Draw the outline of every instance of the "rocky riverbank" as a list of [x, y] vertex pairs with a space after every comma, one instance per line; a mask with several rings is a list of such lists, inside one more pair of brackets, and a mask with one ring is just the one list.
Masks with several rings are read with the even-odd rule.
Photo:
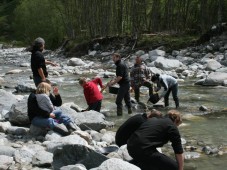
[[[1, 65], [0, 74], [0, 112], [0, 169], [59, 169], [63, 170], [68, 169], [77, 169], [84, 170], [88, 169], [97, 170], [114, 169], [112, 170], [125, 169], [140, 169], [127, 162], [131, 159], [127, 152], [126, 145], [118, 149], [115, 145], [115, 132], [111, 130], [115, 123], [107, 120], [110, 110], [100, 113], [92, 111], [80, 113], [81, 106], [76, 103], [71, 102], [63, 104], [62, 109], [64, 113], [70, 116], [81, 129], [68, 136], [63, 137], [53, 131], [49, 131], [32, 126], [30, 127], [27, 115], [27, 99], [29, 92], [35, 89], [34, 83], [30, 77], [31, 73], [30, 64], [30, 53], [24, 51], [24, 48], [12, 48], [8, 49], [0, 49], [0, 61]], [[180, 50], [175, 50], [170, 53], [166, 53], [162, 47], [149, 51], [144, 51], [140, 50], [132, 54], [124, 61], [131, 67], [137, 55], [141, 55], [153, 73], [168, 74], [177, 78], [179, 82], [183, 82], [193, 78], [195, 84], [205, 86], [217, 86], [217, 88], [226, 88], [227, 84], [227, 33], [221, 35], [213, 38], [205, 44]], [[59, 63], [58, 67], [48, 66], [48, 71], [50, 75], [49, 79], [58, 84], [68, 85], [77, 83], [77, 77], [85, 75], [89, 77], [98, 76], [104, 78], [114, 77], [115, 66], [111, 59], [111, 55], [114, 51], [102, 51], [93, 49], [89, 51], [87, 55], [68, 58], [50, 51], [46, 51], [46, 58]], [[227, 154], [227, 142], [220, 146], [209, 144], [205, 142], [185, 137], [182, 141], [185, 151], [185, 159], [200, 159], [206, 155], [219, 156], [221, 157]], [[103, 155], [103, 148], [111, 146], [117, 149], [107, 155]], [[166, 145], [161, 152], [169, 155], [173, 154], [170, 145]], [[198, 117], [188, 114], [184, 114], [183, 118], [186, 122], [189, 120], [198, 119]], [[192, 161], [188, 164], [186, 163], [185, 169], [196, 169]], [[202, 106], [201, 111], [210, 114], [209, 106]], [[75, 76], [74, 80], [65, 78], [72, 75]], [[135, 112], [140, 112], [135, 103], [134, 105]], [[124, 47], [119, 53], [124, 54]], [[188, 127], [187, 123], [180, 128]]]

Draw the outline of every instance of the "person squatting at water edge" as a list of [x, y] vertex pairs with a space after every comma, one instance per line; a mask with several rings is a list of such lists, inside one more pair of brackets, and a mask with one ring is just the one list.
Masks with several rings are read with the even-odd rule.
[[132, 107], [130, 99], [130, 91], [129, 93], [130, 85], [130, 80], [128, 72], [128, 68], [125, 63], [121, 60], [121, 58], [120, 54], [116, 53], [115, 52], [112, 56], [112, 60], [113, 60], [116, 66], [116, 78], [112, 81], [111, 81], [106, 85], [111, 86], [117, 83], [118, 83], [120, 87], [119, 87], [117, 95], [116, 102], [115, 102], [117, 106], [117, 114], [118, 116], [122, 116], [123, 112], [123, 107], [122, 102], [123, 98], [125, 102], [128, 109], [128, 114], [131, 114], [132, 112]]
[[[68, 116], [64, 114], [60, 114], [56, 117], [54, 113], [53, 112], [49, 113], [49, 112], [42, 109], [38, 106], [37, 100], [35, 92], [33, 92], [29, 95], [27, 103], [27, 110], [29, 119], [32, 125], [39, 127], [46, 128], [50, 129], [62, 135], [63, 136], [69, 135], [72, 131], [79, 130], [80, 128], [74, 124], [72, 120]], [[53, 94], [51, 93], [50, 92], [49, 97], [53, 105], [58, 107], [62, 105], [62, 100], [59, 92], [57, 87], [54, 87]], [[61, 126], [59, 125], [62, 123], [66, 126], [67, 130]], [[47, 84], [48, 83], [44, 82], [42, 83], [46, 83]], [[47, 82], [49, 82], [48, 79]]]
[[44, 49], [45, 43], [44, 39], [40, 37], [39, 37], [35, 39], [31, 48], [31, 67], [33, 74], [33, 79], [36, 86], [37, 87], [41, 82], [45, 82], [47, 77], [48, 77], [48, 73], [46, 68], [46, 64], [51, 64], [52, 66], [56, 66], [58, 65], [50, 61], [44, 59], [44, 57], [43, 53], [42, 53]]
[[[177, 127], [182, 123], [181, 115], [179, 111], [174, 110], [170, 110], [165, 117], [160, 118], [154, 117], [142, 123], [140, 127], [131, 135], [127, 142], [127, 146], [128, 152], [133, 159], [139, 167], [143, 170], [183, 170], [184, 165], [184, 161], [183, 150], [181, 142], [181, 137], [179, 131]], [[170, 141], [175, 154], [176, 161], [161, 153], [156, 148], [161, 147], [168, 142]]]
[[123, 145], [127, 144], [127, 141], [133, 132], [139, 128], [141, 124], [148, 120], [149, 118], [156, 117], [162, 117], [162, 113], [159, 111], [155, 109], [152, 109], [152, 110], [142, 114], [137, 114], [131, 117], [122, 124], [118, 129], [116, 133], [115, 140], [116, 144], [120, 147]]
[[101, 108], [101, 107], [103, 96], [98, 87], [98, 84], [101, 88], [105, 88], [104, 87], [102, 83], [102, 80], [100, 78], [96, 78], [92, 80], [88, 81], [87, 81], [85, 77], [83, 77], [79, 79], [79, 83], [83, 88], [84, 95], [87, 103], [88, 104], [88, 108], [82, 111], [86, 111], [93, 110], [99, 112], [100, 112]]
[[175, 101], [175, 105], [177, 109], [179, 107], [178, 90], [178, 84], [176, 79], [169, 75], [162, 75], [156, 74], [152, 76], [151, 81], [155, 83], [157, 83], [157, 87], [159, 87], [155, 90], [156, 92], [158, 91], [162, 88], [160, 87], [164, 87], [164, 91], [163, 92], [160, 96], [159, 101], [163, 96], [164, 98], [165, 107], [169, 106], [169, 98], [170, 92], [172, 92], [173, 100]]
[[140, 99], [140, 87], [143, 86], [147, 87], [149, 90], [149, 95], [150, 97], [152, 93], [153, 95], [153, 85], [150, 81], [152, 73], [149, 68], [148, 69], [144, 62], [142, 62], [142, 58], [139, 56], [137, 56], [135, 60], [135, 63], [131, 70], [130, 74], [131, 86], [134, 91], [135, 94], [135, 98], [138, 103], [140, 102], [139, 97]]

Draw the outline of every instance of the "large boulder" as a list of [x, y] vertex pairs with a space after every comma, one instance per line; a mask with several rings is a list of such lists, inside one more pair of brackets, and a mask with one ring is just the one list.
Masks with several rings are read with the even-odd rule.
[[80, 58], [72, 58], [68, 61], [67, 65], [70, 66], [82, 66], [86, 65], [85, 61], [84, 63]]
[[154, 63], [156, 67], [161, 69], [164, 70], [172, 70], [182, 66], [184, 65], [178, 60], [167, 59], [163, 57], [158, 57], [155, 61]]
[[91, 169], [92, 170], [140, 170], [140, 168], [134, 165], [120, 159], [114, 158], [110, 158], [112, 159], [109, 159], [102, 163], [99, 167]]
[[13, 157], [6, 156], [4, 155], [0, 155], [0, 168], [1, 170], [5, 170], [10, 169], [10, 167], [14, 162]]
[[32, 160], [32, 164], [39, 167], [45, 167], [43, 166], [47, 167], [50, 167], [53, 161], [53, 154], [49, 152], [45, 151], [39, 151], [41, 152], [37, 152], [34, 156], [33, 154]]
[[3, 145], [0, 145], [0, 155], [5, 155], [6, 156], [13, 157], [16, 151], [17, 150], [12, 147]]
[[105, 120], [105, 116], [102, 114], [98, 112], [91, 110], [92, 111], [80, 112], [79, 112], [73, 115], [75, 122], [82, 130], [92, 130], [90, 129], [97, 131], [101, 130], [101, 129], [113, 126], [114, 124], [113, 122], [109, 122]]
[[227, 80], [227, 73], [217, 72], [212, 72], [212, 73], [208, 75], [206, 79], [204, 81], [200, 80], [198, 81], [201, 83], [195, 83], [199, 85], [210, 86], [214, 86], [223, 85], [225, 80]]
[[211, 71], [215, 71], [223, 66], [218, 62], [215, 60], [212, 59], [207, 61], [207, 65], [206, 70]]
[[18, 85], [14, 88], [18, 91], [16, 92], [32, 92], [36, 90], [35, 84], [33, 83], [29, 83], [22, 82], [18, 83]]
[[9, 121], [14, 124], [19, 125], [26, 125], [30, 123], [27, 113], [27, 99], [23, 99], [23, 100], [16, 102], [18, 103], [13, 104], [10, 110], [9, 115]]
[[108, 159], [108, 158], [101, 154], [100, 154], [93, 150], [83, 145], [66, 145], [64, 146], [59, 148], [55, 150], [54, 155], [53, 167], [57, 170], [64, 166], [69, 165], [73, 165], [79, 163], [84, 165], [87, 169], [91, 169], [92, 168], [97, 167], [103, 162]]
[[11, 107], [13, 103], [14, 105], [17, 101], [15, 95], [11, 94], [13, 93], [7, 92], [4, 90], [0, 89], [0, 103], [3, 107], [3, 109], [9, 110]]

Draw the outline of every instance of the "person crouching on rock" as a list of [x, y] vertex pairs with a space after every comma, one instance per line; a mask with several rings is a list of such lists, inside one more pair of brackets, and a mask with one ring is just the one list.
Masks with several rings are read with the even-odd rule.
[[100, 112], [101, 108], [101, 107], [103, 96], [98, 87], [98, 84], [101, 88], [105, 88], [104, 87], [102, 83], [102, 80], [100, 78], [96, 78], [90, 81], [87, 81], [86, 78], [82, 77], [81, 79], [80, 77], [79, 83], [83, 88], [84, 95], [87, 103], [88, 104], [88, 108], [82, 111], [86, 111], [93, 110], [99, 112]]
[[[41, 97], [33, 92], [29, 95], [27, 104], [28, 110], [27, 109], [29, 119], [32, 125], [39, 127], [48, 128], [62, 135], [63, 136], [69, 135], [71, 132], [79, 129], [67, 115], [63, 114], [60, 112], [53, 113], [46, 109], [43, 109], [47, 106], [41, 106], [41, 101], [39, 101], [39, 103], [42, 108], [40, 108], [38, 104], [37, 99], [42, 98], [48, 101], [48, 98], [44, 95]], [[53, 94], [49, 93], [50, 94], [47, 93], [50, 100], [53, 105], [58, 107], [62, 105], [62, 100], [57, 87], [55, 87], [54, 91], [53, 89]], [[47, 91], [41, 88], [51, 89], [50, 84], [43, 82], [38, 86], [37, 92], [43, 91]], [[59, 125], [62, 123], [65, 125], [68, 130], [65, 129], [65, 128]]]

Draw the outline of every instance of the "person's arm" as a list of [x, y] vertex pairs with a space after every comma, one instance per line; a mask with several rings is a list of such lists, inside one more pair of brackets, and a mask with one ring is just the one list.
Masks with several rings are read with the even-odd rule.
[[184, 164], [184, 155], [182, 154], [175, 154], [176, 160], [178, 164], [178, 170], [183, 170]]
[[161, 79], [160, 82], [160, 86], [163, 86], [164, 88], [164, 90], [160, 96], [160, 99], [165, 96], [168, 90], [168, 85], [166, 81], [166, 80]]
[[54, 110], [53, 105], [50, 99], [47, 95], [43, 95], [42, 101], [42, 105], [49, 110], [50, 113]]
[[[93, 90], [88, 86], [85, 88], [84, 89], [84, 94], [86, 101], [88, 105], [92, 103], [90, 103], [90, 98], [93, 94]], [[87, 109], [86, 108], [86, 110], [87, 110]]]
[[53, 66], [58, 66], [58, 65], [50, 61], [46, 60], [45, 59], [45, 64], [49, 64]]
[[102, 88], [104, 88], [102, 81], [99, 77], [97, 78], [96, 78], [93, 80], [91, 80]]
[[122, 78], [123, 77], [119, 76], [117, 77], [116, 78], [116, 79], [108, 83], [108, 86], [111, 86], [119, 82]]
[[60, 94], [59, 93], [56, 95], [50, 94], [50, 96], [49, 96], [51, 101], [53, 104], [53, 105], [58, 107], [62, 105], [62, 100]]
[[38, 68], [38, 72], [42, 80], [42, 81], [46, 81], [46, 77], [45, 76], [42, 68]]

